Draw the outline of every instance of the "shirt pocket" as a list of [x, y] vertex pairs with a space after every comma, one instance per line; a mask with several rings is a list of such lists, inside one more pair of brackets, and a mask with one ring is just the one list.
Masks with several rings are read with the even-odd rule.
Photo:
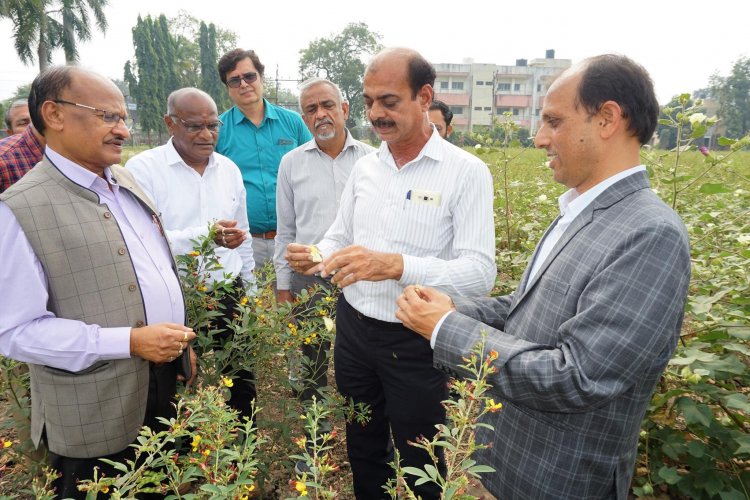
[[412, 251], [417, 254], [426, 255], [436, 255], [439, 249], [445, 242], [453, 240], [444, 232], [451, 227], [444, 220], [446, 216], [441, 207], [407, 200], [401, 213], [395, 214], [398, 219], [395, 224], [398, 228], [395, 240], [405, 248], [407, 252]]

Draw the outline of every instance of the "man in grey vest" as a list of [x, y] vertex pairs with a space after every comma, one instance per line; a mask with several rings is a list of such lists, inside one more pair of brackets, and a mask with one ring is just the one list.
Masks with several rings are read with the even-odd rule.
[[183, 352], [196, 334], [184, 326], [184, 304], [174, 264], [157, 212], [129, 173], [119, 165], [124, 142], [129, 137], [127, 109], [122, 94], [112, 82], [102, 76], [74, 67], [56, 67], [42, 73], [32, 83], [29, 105], [32, 123], [47, 140], [44, 158], [24, 178], [0, 196], [0, 284], [7, 293], [0, 303], [0, 354], [28, 363], [31, 374], [32, 415], [31, 436], [37, 447], [44, 436], [52, 465], [62, 475], [55, 483], [60, 498], [84, 498], [86, 494], [77, 490], [77, 481], [93, 477], [93, 466], [110, 477], [117, 472], [98, 458], [122, 461], [133, 457], [132, 447], [142, 425], [158, 427], [156, 418], [172, 416], [177, 374], [189, 372]]

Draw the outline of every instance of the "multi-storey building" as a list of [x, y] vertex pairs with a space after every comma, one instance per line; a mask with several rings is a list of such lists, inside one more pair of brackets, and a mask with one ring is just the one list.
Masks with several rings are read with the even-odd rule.
[[456, 131], [476, 131], [490, 126], [495, 118], [509, 112], [517, 124], [528, 129], [533, 134], [539, 126], [540, 114], [547, 88], [551, 79], [563, 70], [571, 66], [571, 59], [555, 59], [554, 50], [547, 50], [545, 59], [517, 59], [515, 66], [509, 66], [468, 62], [461, 64], [435, 64], [437, 75], [435, 86], [436, 99], [440, 99], [450, 106], [454, 114], [453, 126]]

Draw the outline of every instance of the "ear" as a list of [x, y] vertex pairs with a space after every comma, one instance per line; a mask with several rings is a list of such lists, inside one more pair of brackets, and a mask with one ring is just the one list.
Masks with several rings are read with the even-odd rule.
[[349, 116], [350, 107], [348, 102], [343, 102], [341, 105], [345, 120], [348, 120]]
[[446, 137], [450, 137], [450, 136], [452, 133], [453, 129], [452, 125], [448, 125], [447, 128], [447, 132]]
[[614, 101], [606, 101], [601, 107], [594, 119], [598, 121], [601, 139], [608, 139], [614, 135], [617, 131], [621, 129], [624, 123], [622, 115], [622, 110], [618, 103]]
[[50, 100], [43, 102], [41, 109], [41, 115], [45, 128], [49, 130], [60, 131], [63, 129], [64, 123], [64, 112], [62, 106]]
[[163, 119], [164, 119], [165, 126], [166, 125], [171, 136], [174, 136], [173, 129], [175, 125], [174, 121], [170, 115], [166, 114], [165, 114]]
[[424, 84], [420, 89], [417, 94], [417, 98], [424, 112], [427, 112], [433, 100], [433, 96], [434, 94], [432, 86], [428, 84]]

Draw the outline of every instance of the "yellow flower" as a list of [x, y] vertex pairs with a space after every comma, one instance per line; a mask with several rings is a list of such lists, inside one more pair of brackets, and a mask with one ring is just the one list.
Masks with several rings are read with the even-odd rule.
[[193, 439], [191, 444], [193, 453], [194, 452], [198, 450], [197, 449], [201, 441], [201, 436], [199, 435], [195, 435]]
[[250, 485], [244, 485], [243, 488], [249, 492], [254, 491], [255, 489], [255, 485], [254, 483]]
[[196, 251], [192, 251], [187, 254], [192, 257], [196, 257], [200, 256], [200, 252]]
[[240, 301], [240, 305], [244, 306], [249, 302], [249, 298], [247, 296], [243, 296]]
[[492, 361], [498, 359], [499, 355], [497, 351], [495, 350], [491, 350], [489, 354], [489, 359]]
[[294, 439], [293, 441], [299, 448], [304, 449], [305, 447], [306, 442], [306, 438], [304, 436]]
[[109, 486], [105, 485], [101, 487], [100, 490], [103, 494], [107, 494], [109, 491]]
[[496, 403], [495, 404], [494, 399], [491, 398], [487, 400], [486, 405], [486, 410], [493, 413], [498, 411], [503, 408], [501, 407], [503, 406], [501, 402]]
[[332, 297], [325, 297], [325, 301], [327, 302], [331, 302], [333, 300]]
[[207, 287], [204, 285], [198, 285], [196, 288], [197, 290], [201, 292], [205, 292], [207, 291]]
[[8, 448], [12, 446], [12, 441], [7, 440], [3, 442], [3, 448]]
[[233, 387], [233, 380], [229, 377], [222, 377], [222, 381], [225, 386], [230, 388]]
[[302, 496], [306, 496], [307, 494], [307, 488], [304, 482], [300, 481], [296, 481], [295, 488], [301, 495]]
[[209, 452], [211, 451], [207, 448], [203, 450], [202, 453], [205, 456], [209, 456], [211, 452]]

